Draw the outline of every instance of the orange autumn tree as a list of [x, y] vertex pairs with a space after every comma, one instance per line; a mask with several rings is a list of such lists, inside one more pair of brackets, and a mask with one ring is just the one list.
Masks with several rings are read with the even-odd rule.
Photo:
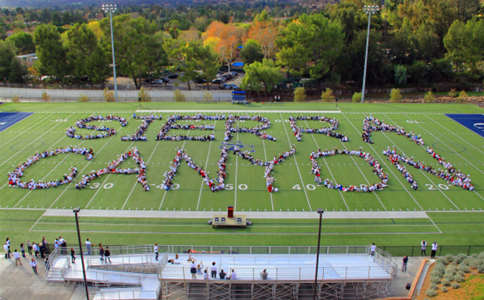
[[242, 42], [242, 38], [244, 34], [244, 30], [238, 27], [231, 23], [227, 24], [217, 21], [213, 21], [207, 28], [206, 32], [203, 34], [204, 44], [207, 45], [211, 45], [213, 49], [217, 54], [221, 62], [227, 64], [229, 70], [230, 72], [230, 66], [235, 57], [237, 53], [237, 48]]
[[261, 47], [263, 53], [265, 58], [273, 58], [275, 54], [276, 46], [276, 39], [278, 35], [279, 31], [277, 24], [271, 20], [259, 20], [255, 19], [250, 28], [248, 32], [247, 38], [252, 39], [258, 42]]

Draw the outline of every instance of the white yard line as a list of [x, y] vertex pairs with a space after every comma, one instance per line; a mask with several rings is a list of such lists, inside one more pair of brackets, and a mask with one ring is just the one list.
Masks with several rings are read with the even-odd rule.
[[[108, 179], [109, 179], [112, 174], [113, 173], [109, 173], [106, 177], [102, 183], [91, 198], [90, 199], [86, 205], [85, 208], [88, 208], [99, 192], [106, 183]], [[133, 146], [134, 142], [130, 142], [132, 143], [120, 154], [122, 154], [129, 150]]]
[[[58, 168], [58, 166], [64, 163], [68, 157], [68, 155], [64, 155], [66, 156], [50, 170], [46, 175], [41, 178], [41, 181], [48, 177], [52, 172]], [[34, 190], [29, 190], [29, 192], [25, 194], [22, 198], [18, 200], [14, 206], [14, 207], [18, 207], [22, 201], [26, 199], [33, 191]]]
[[[382, 131], [383, 136], [390, 142], [392, 143], [392, 145], [398, 149], [401, 149], [399, 150], [403, 153], [405, 152], [399, 147], [397, 145], [393, 140], [389, 138], [388, 134]], [[450, 199], [450, 197], [440, 189], [437, 190], [457, 209], [461, 209], [455, 204], [455, 202]], [[435, 185], [434, 181], [427, 175], [425, 171], [423, 171], [422, 174], [434, 185]], [[389, 117], [388, 116], [388, 120], [389, 120], [394, 124], [398, 126], [400, 126], [394, 120]]]
[[428, 130], [424, 127], [418, 124], [416, 125], [418, 126], [434, 137], [434, 139], [435, 139], [440, 142], [444, 145], [449, 149], [455, 152], [455, 154], [459, 156], [462, 160], [466, 161], [470, 166], [477, 170], [480, 174], [484, 174], [484, 173], [481, 169], [476, 167], [474, 163], [471, 162], [464, 157], [458, 152], [453, 148], [446, 143], [445, 144], [444, 139], [441, 139], [435, 136], [432, 132]]
[[[301, 173], [296, 157], [295, 153], [293, 156], [295, 163], [296, 168], [300, 179], [307, 203], [310, 211], [312, 211], [311, 203], [310, 202], [303, 179]], [[281, 125], [285, 132], [288, 142], [288, 146], [291, 147], [291, 143], [289, 135], [285, 125], [284, 120], [281, 113], [280, 117], [281, 123]]]
[[[47, 209], [51, 209], [63, 195], [68, 189], [68, 186], [70, 185], [66, 185], [66, 186], [62, 192], [56, 198], [50, 205]], [[102, 150], [114, 139], [110, 139], [106, 142], [105, 142], [103, 146], [96, 152], [93, 154], [97, 155], [102, 152]], [[80, 170], [79, 174], [83, 173], [86, 168], [94, 161], [92, 160], [90, 161], [88, 161], [84, 167]], [[118, 132], [120, 133], [125, 128], [123, 128]]]
[[[484, 154], [484, 151], [483, 151], [478, 147], [472, 144], [466, 140], [461, 137], [461, 136], [457, 134], [453, 131], [442, 125], [438, 122], [432, 118], [427, 116], [428, 115], [424, 115], [424, 116], [438, 125], [445, 130], [461, 140], [462, 141], [468, 145], [472, 147], [476, 150], [482, 154]], [[451, 121], [455, 122], [454, 120]], [[458, 123], [457, 123], [457, 124], [461, 125]]]
[[[38, 140], [42, 138], [43, 136], [47, 134], [53, 129], [63, 123], [59, 122], [58, 124], [49, 128], [48, 130], [44, 131], [44, 133], [33, 140], [28, 144], [20, 150], [19, 150], [11, 156], [6, 160], [0, 164], [0, 167], [7, 163], [9, 161], [14, 157], [20, 153]], [[64, 132], [64, 136], [65, 138], [65, 134]]]
[[[262, 140], [263, 149], [264, 153], [264, 158], [266, 162], [267, 160], [267, 156], [265, 143], [263, 138]], [[270, 200], [271, 204], [271, 208], [273, 212], [274, 210], [274, 205], [272, 193], [269, 193]]]
[[442, 234], [443, 233], [442, 231], [433, 220], [430, 216], [429, 217], [427, 213], [428, 220], [429, 219], [433, 225], [438, 231], [438, 232]]
[[[337, 182], [335, 177], [327, 162], [326, 158], [323, 158], [323, 160], [327, 168], [334, 183], [336, 184]], [[346, 208], [346, 210], [350, 210], [348, 205], [344, 197], [343, 193], [339, 190], [337, 190]], [[311, 134], [312, 139], [316, 147], [319, 149], [320, 147], [314, 136], [314, 134]], [[308, 126], [309, 128], [309, 125], [307, 121], [305, 121], [307, 127]]]
[[[21, 131], [17, 134], [16, 134], [14, 138], [7, 142], [7, 141], [2, 142], [3, 145], [7, 146], [11, 143], [16, 141], [18, 138], [20, 136], [27, 132], [30, 132], [31, 129], [41, 124], [47, 119], [51, 116], [48, 115], [40, 120], [36, 121], [31, 120], [29, 121], [33, 122], [32, 126], [28, 127], [28, 128]], [[27, 119], [34, 114], [31, 114], [31, 115], [17, 122], [20, 122]], [[11, 128], [10, 126], [9, 128]]]
[[[162, 210], [161, 209], [165, 201], [166, 197], [168, 191], [165, 190], [164, 192], [161, 200], [160, 203], [158, 210]], [[186, 139], [183, 143], [181, 148], [184, 149], [186, 144]]]
[[40, 215], [37, 219], [29, 229], [29, 232], [33, 232], [32, 231], [35, 226], [37, 226], [37, 225], [43, 216], [44, 215]]
[[[133, 185], [130, 191], [123, 204], [121, 209], [124, 209], [126, 206], [134, 191], [137, 184], [139, 184], [137, 180], [136, 180]], [[151, 153], [147, 161], [146, 160], [146, 165], [148, 165], [157, 149], [160, 143], [160, 141], [155, 141], [156, 144]]]
[[[199, 194], [197, 202], [196, 210], [199, 210], [201, 199], [203, 189], [204, 181], [202, 177], [199, 193]], [[206, 172], [207, 170], [208, 172], [208, 164], [211, 150], [212, 140], [209, 143], [208, 152], [207, 150], [207, 155], [204, 168]]]
[[[235, 176], [234, 193], [234, 209], [236, 212], [237, 208], [237, 198], [238, 180], [238, 155], [236, 155], [236, 161]], [[236, 144], [239, 140], [239, 134], [237, 131], [237, 139]], [[238, 127], [238, 124], [237, 125]]]
[[[424, 210], [420, 203], [417, 201], [415, 197], [411, 194], [407, 188], [400, 180], [400, 174], [395, 174], [392, 165], [388, 165], [387, 162], [386, 158], [382, 157], [379, 153], [372, 145], [368, 143], [368, 145], [376, 155], [380, 158], [382, 164], [383, 163], [384, 164], [400, 184], [414, 202], [420, 209], [420, 210]], [[361, 136], [361, 132], [357, 129], [353, 123], [346, 115], [347, 114], [343, 114], [343, 115], [354, 129], [357, 132], [357, 136]]]

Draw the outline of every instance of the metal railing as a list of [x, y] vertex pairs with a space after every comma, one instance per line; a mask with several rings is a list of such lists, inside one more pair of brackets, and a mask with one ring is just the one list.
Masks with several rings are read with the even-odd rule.
[[[386, 266], [342, 266], [322, 267], [318, 268], [318, 280], [332, 280], [336, 281], [343, 280], [377, 280], [392, 279], [394, 274], [395, 267], [391, 264]], [[293, 280], [306, 281], [314, 281], [314, 264], [297, 267], [267, 267], [263, 266], [257, 267], [237, 266], [233, 266], [237, 275], [237, 280], [244, 280], [251, 281], [260, 280], [264, 281], [261, 276], [261, 271], [266, 268], [268, 275], [266, 280], [289, 281]], [[203, 274], [191, 275], [189, 266], [177, 266], [177, 270], [170, 270], [162, 271], [160, 275], [160, 279], [177, 280], [194, 280], [203, 281]], [[227, 271], [227, 278], [231, 273]], [[214, 280], [221, 280], [219, 277]]]

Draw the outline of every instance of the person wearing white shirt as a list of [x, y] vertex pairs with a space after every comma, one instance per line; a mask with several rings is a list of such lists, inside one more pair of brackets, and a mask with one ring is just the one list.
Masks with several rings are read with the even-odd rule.
[[157, 243], [155, 243], [153, 247], [153, 249], [155, 256], [155, 260], [158, 261], [159, 255], [159, 248]]
[[90, 240], [88, 239], [90, 238], [87, 238], [85, 244], [87, 251], [87, 255], [89, 255], [90, 256], [92, 252], [92, 244]]
[[34, 273], [35, 274], [37, 275], [38, 274], [37, 269], [37, 263], [35, 259], [35, 258], [32, 257], [31, 259], [30, 266], [31, 266]]
[[9, 247], [7, 243], [6, 242], [3, 246], [5, 253], [5, 259], [9, 259], [10, 258], [9, 253]]
[[436, 253], [438, 248], [438, 245], [436, 241], [434, 241], [431, 246], [431, 257], [432, 259], [435, 258]]
[[13, 254], [15, 261], [16, 266], [18, 265], [22, 266], [22, 263], [20, 257], [21, 257], [20, 254], [16, 248]]
[[376, 251], [376, 247], [375, 243], [372, 243], [371, 247], [370, 248], [370, 254], [371, 256], [375, 256]]
[[237, 275], [234, 269], [233, 270], [232, 268], [231, 273], [229, 277], [230, 280], [237, 280]]

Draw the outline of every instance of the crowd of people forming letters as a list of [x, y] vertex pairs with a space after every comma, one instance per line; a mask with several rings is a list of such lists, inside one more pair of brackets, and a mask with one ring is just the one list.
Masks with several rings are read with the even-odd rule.
[[[382, 190], [387, 186], [388, 178], [378, 161], [368, 153], [361, 150], [338, 149], [323, 151], [319, 150], [310, 155], [315, 182], [331, 189], [337, 189], [342, 191], [369, 192]], [[156, 140], [177, 141], [215, 141], [215, 135], [193, 136], [182, 135], [168, 136], [169, 130], [198, 130], [215, 131], [215, 124], [178, 124], [177, 121], [225, 121], [224, 142], [230, 141], [235, 133], [250, 133], [266, 140], [276, 141], [276, 138], [264, 132], [271, 127], [270, 119], [258, 115], [234, 115], [230, 114], [206, 115], [199, 114], [191, 115], [170, 115], [157, 136]], [[163, 189], [170, 190], [180, 164], [183, 160], [202, 177], [204, 182], [213, 192], [225, 189], [226, 167], [229, 151], [254, 165], [265, 167], [264, 176], [268, 192], [279, 191], [274, 185], [273, 168], [296, 153], [294, 144], [290, 150], [268, 161], [258, 159], [248, 152], [244, 152], [237, 146], [231, 151], [223, 145], [217, 165], [218, 169], [216, 178], [211, 179], [206, 170], [196, 164], [183, 149], [178, 149], [168, 171], [164, 173]], [[451, 184], [470, 191], [474, 190], [470, 177], [457, 169], [449, 162], [445, 160], [430, 147], [426, 147], [426, 152], [434, 158], [443, 168], [436, 168], [400, 153], [389, 147], [382, 152], [398, 170], [415, 191], [419, 185], [406, 168], [406, 164], [441, 178]], [[366, 184], [346, 186], [321, 178], [321, 171], [317, 159], [337, 155], [348, 155], [357, 156], [367, 161], [380, 181], [375, 184]], [[20, 181], [26, 169], [42, 159], [65, 153], [74, 153], [84, 155], [88, 161], [94, 158], [94, 154], [91, 148], [69, 146], [49, 151], [39, 152], [8, 174], [8, 186], [33, 190], [50, 188], [70, 183], [77, 174], [77, 168], [72, 167], [69, 173], [64, 175], [62, 179], [47, 181], [36, 181], [32, 179], [27, 182]], [[93, 180], [105, 174], [137, 174], [137, 180], [146, 192], [150, 190], [146, 175], [146, 165], [136, 147], [107, 164], [108, 166], [83, 176], [75, 188], [83, 189]], [[289, 122], [293, 133], [298, 141], [302, 141], [302, 133], [317, 133], [340, 139], [343, 142], [348, 142], [348, 137], [334, 131], [340, 126], [338, 120], [320, 116], [289, 116]], [[82, 136], [76, 133], [73, 127], [68, 128], [66, 134], [71, 138], [88, 140], [108, 137], [116, 134], [116, 129], [88, 124], [94, 121], [118, 121], [123, 127], [127, 126], [127, 119], [113, 115], [95, 115], [76, 121], [76, 127], [85, 129], [96, 130], [98, 134]], [[366, 116], [363, 122], [362, 140], [372, 144], [371, 134], [375, 131], [392, 132], [406, 137], [421, 147], [424, 143], [422, 137], [412, 132], [407, 132], [404, 128], [388, 124], [372, 116]], [[163, 119], [158, 115], [149, 115], [139, 116], [133, 113], [133, 119], [143, 120], [134, 135], [121, 137], [122, 141], [146, 141], [145, 132], [153, 121]], [[331, 126], [315, 129], [298, 127], [297, 121], [317, 121], [329, 123]], [[133, 158], [139, 168], [118, 168], [121, 163], [129, 158]], [[234, 126], [235, 122], [255, 121], [262, 124], [251, 128]]]
[[[335, 132], [339, 126], [339, 121], [335, 119], [330, 118], [323, 116], [299, 116], [295, 117], [291, 116], [290, 115], [289, 120], [292, 132], [298, 141], [302, 141], [302, 133], [313, 133], [322, 134], [339, 139], [343, 142], [347, 142], [349, 141], [348, 137], [340, 133]], [[329, 123], [331, 127], [324, 127], [319, 129], [307, 128], [301, 128], [297, 126], [297, 121], [319, 121]]]
[[[328, 188], [335, 189], [345, 192], [370, 192], [382, 190], [387, 186], [388, 180], [388, 176], [384, 172], [379, 162], [368, 153], [360, 150], [349, 150], [345, 149], [341, 150], [336, 149], [332, 150], [322, 151], [319, 148], [317, 152], [311, 152], [310, 159], [312, 163], [312, 172], [315, 177], [314, 181], [318, 184], [322, 184]], [[335, 183], [328, 179], [322, 180], [321, 177], [321, 171], [317, 159], [323, 157], [335, 156], [336, 155], [350, 155], [359, 157], [365, 160], [369, 165], [373, 167], [373, 173], [375, 173], [381, 181], [375, 184], [367, 185], [366, 184], [345, 186], [341, 184]]]
[[[418, 190], [418, 184], [411, 174], [408, 172], [403, 163], [411, 166], [417, 169], [420, 169], [445, 180], [451, 185], [458, 186], [466, 190], [474, 191], [474, 186], [472, 185], [470, 175], [467, 175], [457, 169], [449, 162], [445, 160], [431, 147], [427, 146], [425, 151], [443, 167], [443, 169], [437, 169], [421, 161], [418, 161], [404, 154], [397, 153], [396, 149], [389, 147], [383, 151], [383, 153], [399, 171], [404, 177], [414, 190]], [[367, 116], [363, 122], [363, 130], [362, 137], [365, 142], [369, 143], [373, 143], [371, 139], [371, 132], [376, 131], [387, 131], [394, 132], [400, 135], [407, 137], [418, 145], [423, 146], [424, 142], [422, 138], [412, 132], [407, 132], [404, 128], [391, 125], [371, 116]]]
[[122, 127], [126, 127], [128, 123], [126, 119], [115, 115], [108, 115], [105, 117], [101, 115], [91, 116], [80, 120], [75, 123], [78, 128], [98, 131], [100, 133], [83, 136], [76, 133], [76, 129], [73, 127], [69, 127], [66, 132], [66, 135], [71, 138], [87, 140], [104, 138], [107, 137], [112, 136], [116, 134], [116, 129], [103, 126], [89, 125], [87, 123], [95, 121], [119, 121]]
[[83, 155], [88, 160], [92, 160], [94, 157], [93, 148], [74, 147], [70, 146], [65, 148], [58, 148], [54, 150], [37, 153], [22, 164], [21, 164], [13, 171], [8, 174], [8, 183], [10, 187], [15, 187], [32, 190], [43, 189], [60, 186], [71, 182], [77, 176], [77, 168], [72, 167], [70, 173], [64, 174], [62, 179], [46, 181], [47, 182], [40, 181], [36, 181], [33, 179], [27, 182], [21, 181], [21, 178], [24, 174], [25, 169], [31, 166], [43, 158], [51, 157], [66, 153], [73, 153]]

